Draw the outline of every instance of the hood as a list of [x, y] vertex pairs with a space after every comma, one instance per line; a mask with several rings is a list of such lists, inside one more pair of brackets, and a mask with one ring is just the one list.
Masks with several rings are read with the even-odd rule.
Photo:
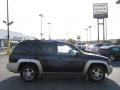
[[83, 53], [85, 54], [85, 58], [89, 59], [90, 60], [100, 60], [106, 61], [110, 60], [106, 57], [101, 55], [90, 53]]

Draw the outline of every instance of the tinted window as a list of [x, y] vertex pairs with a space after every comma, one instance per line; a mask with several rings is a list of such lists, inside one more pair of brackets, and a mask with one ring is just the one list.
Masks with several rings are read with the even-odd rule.
[[52, 53], [56, 53], [57, 51], [55, 44], [52, 44], [51, 42], [51, 44], [39, 42], [23, 42], [19, 44], [18, 44], [13, 51], [13, 53], [18, 54], [39, 54]]
[[42, 43], [40, 47], [38, 48], [41, 50], [37, 50], [40, 52], [44, 54], [47, 53], [45, 54], [49, 53], [47, 54], [53, 54], [54, 52], [54, 55], [57, 51], [57, 49], [55, 45], [56, 44], [50, 43]]
[[35, 48], [34, 49], [34, 44], [26, 42], [23, 42], [19, 44], [14, 48], [13, 53], [18, 54], [29, 54], [27, 53], [32, 54], [33, 53]]

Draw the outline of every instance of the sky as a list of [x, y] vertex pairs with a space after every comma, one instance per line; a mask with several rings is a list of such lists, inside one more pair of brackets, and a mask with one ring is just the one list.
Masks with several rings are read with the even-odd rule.
[[[14, 21], [15, 22], [11, 25], [10, 26], [10, 31], [14, 31], [22, 33], [26, 35], [28, 35], [36, 37], [40, 39], [41, 27], [41, 18], [39, 15], [39, 14], [43, 14], [43, 19], [42, 17], [43, 25], [42, 27], [43, 31], [43, 38], [48, 39], [49, 33], [48, 34], [49, 30], [48, 22], [51, 22], [50, 29], [51, 33], [50, 34], [52, 39], [69, 39], [67, 38], [77, 39], [78, 34], [80, 36], [82, 41], [87, 40], [87, 33], [85, 29], [89, 27], [87, 26], [92, 26], [91, 28], [91, 40], [97, 40], [97, 19], [93, 18], [93, 3], [108, 3], [108, 18], [106, 19], [107, 23], [108, 39], [115, 39], [120, 38], [120, 29], [119, 25], [120, 15], [120, 4], [118, 5], [116, 5], [116, 0], [9, 0], [9, 17], [10, 21]], [[0, 29], [5, 29], [7, 28], [5, 23], [1, 22], [4, 20], [6, 20], [6, 1], [8, 0], [0, 0]], [[102, 26], [100, 26], [100, 39], [102, 39], [103, 38], [102, 33]], [[89, 32], [88, 33], [88, 37], [90, 37]], [[88, 38], [89, 39], [90, 41], [90, 38]]]

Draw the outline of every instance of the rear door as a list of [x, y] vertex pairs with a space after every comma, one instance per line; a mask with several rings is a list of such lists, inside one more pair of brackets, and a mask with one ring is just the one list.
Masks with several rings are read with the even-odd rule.
[[57, 70], [57, 66], [56, 68], [57, 64], [57, 58], [56, 51], [57, 53], [56, 44], [52, 42], [46, 43], [48, 42], [43, 42], [45, 43], [41, 43], [38, 50], [37, 50], [39, 54], [38, 57], [39, 60], [42, 66], [44, 72], [53, 72]]

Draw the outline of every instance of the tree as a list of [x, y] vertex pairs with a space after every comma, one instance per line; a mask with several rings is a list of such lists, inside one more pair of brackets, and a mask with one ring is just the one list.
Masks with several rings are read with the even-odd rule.
[[72, 39], [68, 39], [67, 42], [73, 44], [77, 43], [76, 42], [76, 40]]

